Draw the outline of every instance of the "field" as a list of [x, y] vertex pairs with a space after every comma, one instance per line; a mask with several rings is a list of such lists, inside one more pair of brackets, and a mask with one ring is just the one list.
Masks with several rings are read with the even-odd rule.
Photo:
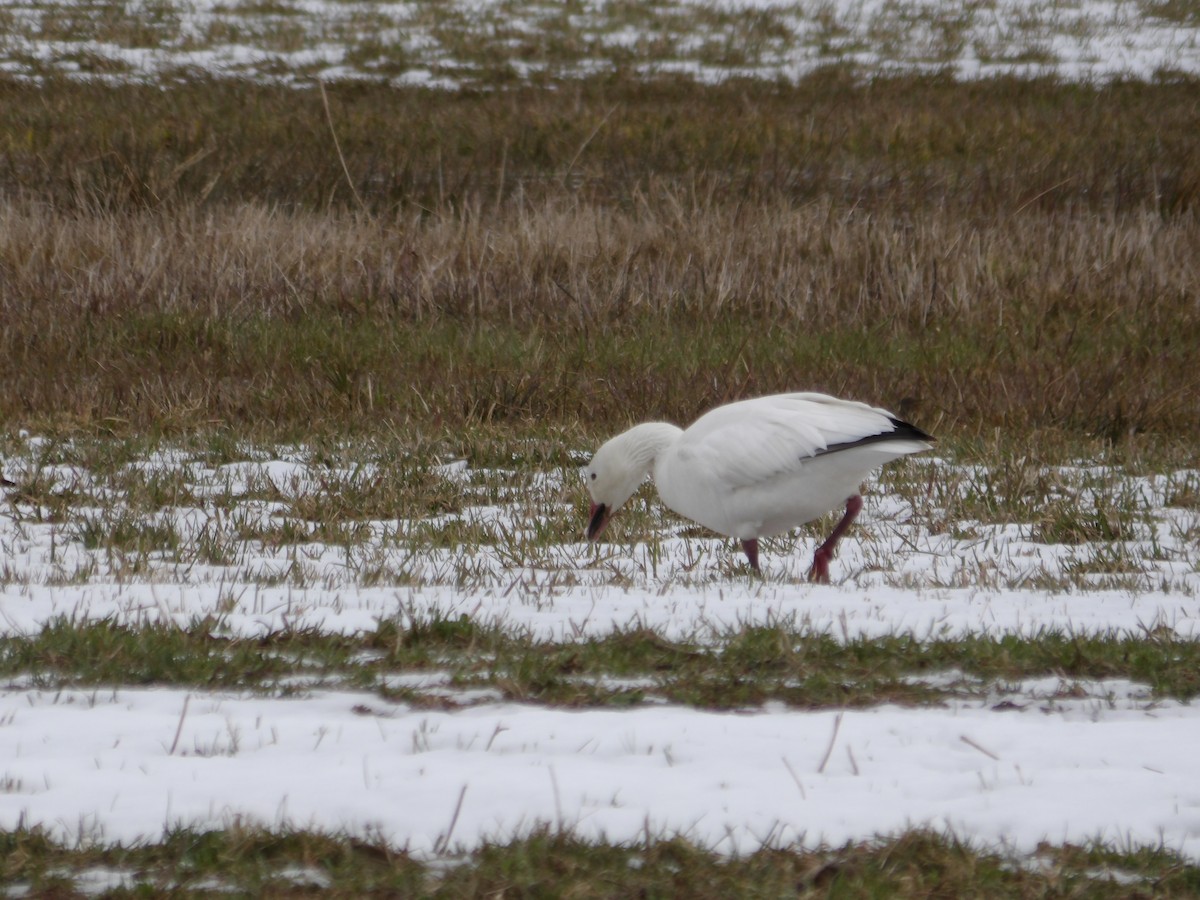
[[[562, 4], [30, 3], [0, 10], [0, 471], [9, 482], [0, 531], [0, 884], [8, 895], [291, 894], [489, 896], [1191, 896], [1200, 891], [1200, 784], [1193, 764], [1200, 665], [1200, 159], [1195, 96], [1200, 11], [1192, 3], [1056, 4]], [[830, 519], [766, 543], [758, 577], [729, 542], [664, 512], [648, 485], [595, 546], [582, 541], [588, 501], [577, 471], [604, 438], [638, 420], [687, 421], [722, 401], [802, 388], [885, 404], [939, 437], [935, 450], [880, 472], [824, 586], [803, 577]]]

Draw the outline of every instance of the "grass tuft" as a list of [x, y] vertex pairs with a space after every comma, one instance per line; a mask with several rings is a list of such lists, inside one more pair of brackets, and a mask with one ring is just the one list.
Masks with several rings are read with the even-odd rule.
[[333, 897], [388, 895], [431, 898], [497, 895], [540, 896], [550, 884], [556, 894], [585, 898], [624, 896], [688, 896], [702, 899], [735, 896], [790, 896], [802, 898], [836, 896], [1081, 896], [1119, 899], [1131, 896], [1187, 897], [1200, 886], [1200, 870], [1175, 854], [1157, 847], [1117, 849], [1105, 846], [1043, 845], [1032, 860], [1006, 852], [983, 850], [951, 834], [920, 830], [868, 842], [804, 849], [766, 843], [754, 853], [730, 858], [697, 846], [683, 835], [648, 835], [635, 845], [584, 841], [567, 831], [542, 825], [510, 843], [490, 843], [472, 854], [422, 862], [376, 838], [297, 831], [270, 831], [243, 824], [218, 832], [173, 827], [158, 840], [131, 845], [68, 847], [53, 842], [37, 829], [0, 832], [0, 876], [17, 888], [47, 896], [78, 891], [90, 871], [118, 872], [137, 894], [226, 891], [272, 897], [314, 892]]

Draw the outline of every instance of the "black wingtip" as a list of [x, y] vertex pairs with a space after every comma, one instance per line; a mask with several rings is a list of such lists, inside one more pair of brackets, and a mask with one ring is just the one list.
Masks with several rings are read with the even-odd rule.
[[936, 438], [919, 428], [905, 421], [889, 416], [888, 420], [892, 426], [892, 430], [881, 432], [850, 441], [831, 444], [822, 451], [816, 454], [818, 456], [847, 450], [871, 444], [901, 440], [909, 440], [920, 441], [929, 443], [936, 442]]
[[936, 442], [936, 438], [919, 428], [906, 421], [889, 416], [889, 420], [893, 426], [893, 431], [882, 436], [888, 439], [909, 439], [930, 442]]

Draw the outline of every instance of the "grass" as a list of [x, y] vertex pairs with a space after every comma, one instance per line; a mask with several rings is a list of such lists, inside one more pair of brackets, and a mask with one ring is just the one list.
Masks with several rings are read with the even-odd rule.
[[[1145, 685], [1148, 704], [1197, 696], [1197, 642], [1151, 627], [1144, 633], [857, 637], [816, 633], [800, 620], [675, 639], [639, 626], [545, 641], [467, 615], [381, 616], [371, 628], [340, 636], [302, 625], [245, 633], [259, 589], [294, 588], [335, 609], [343, 591], [442, 589], [535, 604], [577, 585], [760, 590], [729, 547], [636, 499], [598, 549], [579, 546], [585, 499], [572, 475], [589, 448], [637, 418], [690, 419], [715, 402], [788, 388], [826, 390], [886, 404], [938, 435], [941, 460], [893, 467], [881, 478], [879, 515], [855, 529], [860, 561], [838, 560], [852, 583], [922, 588], [1169, 591], [1194, 598], [1197, 496], [1200, 188], [1192, 79], [1096, 84], [906, 76], [866, 79], [841, 66], [790, 83], [727, 79], [719, 84], [634, 76], [648, 59], [721, 68], [764, 65], [796, 39], [784, 10], [737, 18], [720, 9], [608, 3], [604, 22], [580, 30], [571, 9], [552, 11], [532, 35], [499, 18], [474, 27], [449, 5], [424, 4], [421, 26], [459, 58], [432, 68], [486, 88], [443, 92], [346, 81], [319, 91], [186, 75], [155, 85], [60, 79], [0, 79], [0, 422], [4, 474], [17, 483], [3, 512], [0, 580], [8, 590], [218, 586], [214, 609], [189, 621], [64, 616], [0, 638], [0, 673], [34, 686], [155, 684], [289, 694], [319, 686], [374, 690], [382, 702], [453, 709], [489, 697], [592, 709], [669, 702], [714, 709], [964, 703], [1110, 703], [1109, 678]], [[1020, 861], [924, 832], [815, 852], [771, 847], [731, 860], [664, 834], [631, 848], [542, 831], [437, 867], [372, 839], [232, 827], [216, 834], [181, 830], [139, 846], [61, 846], [24, 827], [0, 834], [0, 880], [46, 894], [79, 890], [79, 877], [115, 869], [134, 891], [297, 893], [444, 895], [678, 895], [1187, 895], [1198, 890], [1195, 866], [1161, 850], [1057, 847]], [[1033, 20], [1020, 47], [995, 47], [978, 34], [976, 9], [925, 22], [890, 7], [866, 35], [828, 8], [812, 37], [834, 58], [860, 39], [898, 54], [924, 33], [923, 58], [949, 64], [969, 45], [1034, 60], [1046, 32]], [[285, 4], [229, 6], [191, 41], [251, 40], [271, 19], [275, 65], [306, 42], [306, 20]], [[170, 3], [139, 17], [106, 4], [101, 17], [42, 17], [67, 44], [95, 30], [122, 47], [142, 46], [181, 26]], [[423, 50], [381, 37], [354, 43], [349, 63], [393, 76], [429, 65]], [[771, 564], [805, 556], [820, 524], [767, 546]], [[79, 46], [56, 52], [98, 73], [122, 71], [121, 60]], [[580, 61], [601, 58], [609, 68], [593, 78], [557, 80]], [[1188, 4], [1151, 4], [1148, 15], [1188, 22]], [[645, 39], [621, 46], [612, 37], [636, 23]], [[1060, 696], [1027, 682], [1058, 678]]]
[[[707, 709], [753, 709], [771, 701], [805, 709], [982, 702], [1005, 698], [1009, 704], [1042, 704], [1054, 698], [1025, 692], [1022, 681], [1058, 677], [1060, 696], [1086, 696], [1111, 705], [1113, 698], [1087, 685], [1120, 678], [1144, 685], [1153, 699], [1189, 700], [1200, 693], [1200, 644], [1168, 633], [1075, 635], [1050, 630], [1024, 639], [1012, 636], [919, 639], [911, 635], [839, 639], [798, 624], [742, 627], [705, 640], [673, 641], [650, 629], [637, 628], [567, 643], [547, 642], [468, 619], [432, 615], [425, 619], [382, 619], [372, 631], [347, 637], [290, 629], [255, 638], [224, 636], [220, 618], [197, 619], [187, 624], [122, 624], [112, 620], [87, 621], [61, 618], [47, 622], [35, 636], [0, 638], [0, 674], [39, 686], [167, 685], [289, 693], [321, 686], [374, 690], [385, 700], [417, 707], [454, 708], [475, 703], [481, 688], [508, 700], [571, 707], [624, 707], [665, 702]], [[429, 673], [427, 688], [396, 681], [398, 674]]]
[[[545, 85], [595, 74], [647, 77], [678, 70], [712, 82], [749, 73], [767, 79], [787, 77], [797, 68], [850, 64], [870, 73], [917, 65], [967, 74], [1002, 73], [1026, 63], [1051, 68], [1078, 54], [1100, 78], [1111, 74], [1117, 63], [1098, 56], [1095, 47], [1118, 37], [1130, 45], [1132, 66], [1171, 65], [1186, 52], [1156, 53], [1166, 36], [1129, 31], [1130, 15], [1182, 28], [1196, 25], [1195, 3], [1188, 0], [1142, 0], [1133, 12], [1100, 10], [1086, 17], [1053, 3], [1027, 4], [1016, 11], [981, 2], [945, 6], [888, 4], [875, 9], [827, 3], [733, 10], [721, 3], [627, 2], [548, 4], [515, 0], [484, 9], [458, 2], [372, 6], [332, 2], [313, 10], [279, 2], [231, 2], [200, 9], [176, 0], [141, 3], [131, 10], [109, 2], [90, 4], [87, 16], [60, 0], [39, 0], [0, 20], [7, 38], [0, 59], [28, 78], [91, 74], [119, 81], [185, 78], [199, 67], [192, 54], [202, 53], [228, 74], [295, 84], [336, 75], [381, 82], [430, 83], [487, 90], [523, 84]], [[161, 52], [149, 58], [137, 52], [152, 47]], [[79, 47], [88, 47], [89, 62], [80, 61]]]
[[[1190, 362], [1198, 328], [1194, 306], [1197, 175], [1187, 84], [1085, 86], [1001, 81], [962, 86], [932, 77], [862, 83], [828, 72], [792, 87], [748, 82], [708, 88], [680, 82], [585, 81], [564, 90], [452, 95], [348, 85], [331, 89], [331, 114], [354, 190], [348, 186], [319, 97], [309, 92], [196, 80], [165, 91], [64, 83], [0, 85], [14, 112], [0, 129], [7, 150], [0, 304], [8, 324], [0, 341], [1, 415], [43, 433], [182, 434], [223, 427], [277, 439], [398, 429], [425, 436], [482, 424], [527, 433], [542, 424], [582, 428], [590, 440], [640, 415], [686, 420], [722, 399], [803, 386], [906, 406], [921, 424], [950, 439], [981, 439], [997, 428], [1103, 438], [1191, 438], [1200, 419]], [[81, 127], [64, 131], [53, 123], [74, 109]]]
[[1102, 847], [1045, 845], [1033, 865], [1000, 852], [976, 848], [955, 838], [927, 831], [815, 850], [767, 846], [745, 857], [726, 858], [691, 843], [683, 836], [651, 836], [637, 845], [594, 844], [545, 827], [507, 845], [487, 845], [470, 856], [449, 858], [450, 864], [419, 861], [377, 839], [238, 826], [221, 832], [174, 829], [157, 842], [99, 848], [61, 846], [35, 830], [20, 830], [4, 835], [0, 881], [47, 896], [69, 893], [97, 880], [139, 895], [191, 896], [216, 891], [287, 897], [316, 890], [331, 897], [391, 896], [430, 897], [544, 896], [551, 887], [554, 894], [586, 898], [629, 896], [718, 898], [732, 896], [863, 897], [901, 894], [908, 897], [966, 897], [1005, 896], [1071, 897], [1190, 896], [1200, 887], [1200, 869], [1164, 849], [1145, 848], [1116, 851]]
[[[621, 512], [604, 544], [586, 546], [580, 537], [587, 501], [576, 471], [589, 451], [569, 429], [546, 428], [541, 438], [479, 423], [460, 433], [439, 430], [435, 436], [383, 434], [290, 447], [232, 440], [227, 432], [197, 434], [180, 441], [148, 438], [11, 439], [2, 447], [10, 488], [3, 539], [8, 556], [0, 580], [7, 585], [74, 584], [88, 579], [261, 587], [281, 584], [330, 590], [401, 586], [510, 591], [525, 578], [542, 584], [521, 594], [582, 585], [712, 586], [748, 577], [734, 546], [663, 511], [648, 488]], [[1006, 444], [972, 448], [978, 463], [921, 460], [891, 467], [868, 490], [874, 512], [853, 532], [856, 552], [839, 570], [845, 578], [906, 587], [1041, 587], [1051, 590], [1105, 587], [1192, 592], [1196, 481], [1189, 448], [1129, 443], [1119, 450], [1095, 444], [1088, 465], [1045, 466], [1040, 455], [1015, 455]], [[770, 585], [801, 581], [810, 542], [830, 529], [832, 521], [821, 521], [766, 543]], [[1080, 442], [1068, 440], [1038, 454], [1080, 450]]]
[[[232, 440], [227, 432], [197, 434], [182, 442], [148, 438], [10, 439], [2, 448], [10, 481], [4, 538], [8, 559], [0, 578], [6, 585], [71, 584], [83, 578], [261, 586], [285, 583], [300, 587], [453, 586], [465, 590], [511, 590], [525, 576], [557, 585], [717, 585], [747, 576], [734, 547], [662, 510], [649, 487], [621, 512], [604, 544], [586, 546], [580, 537], [587, 501], [576, 471], [589, 452], [575, 432], [548, 427], [541, 438], [479, 423], [460, 433], [439, 430], [435, 436], [383, 434], [290, 447]], [[975, 446], [977, 462], [917, 461], [891, 467], [868, 490], [874, 512], [853, 533], [858, 553], [839, 568], [844, 576], [906, 587], [1028, 587], [1032, 578], [1046, 589], [1113, 587], [1191, 592], [1188, 567], [1196, 534], [1195, 476], [1188, 447], [1129, 445], [1117, 450], [1096, 443], [1088, 465], [1045, 466], [1038, 455], [1015, 455], [1007, 445]], [[809, 542], [828, 531], [832, 521], [821, 521], [765, 544], [771, 584], [801, 581]], [[1062, 454], [1081, 445], [1068, 439], [1043, 452]], [[930, 553], [938, 557], [936, 567], [921, 561]], [[988, 569], [978, 568], [983, 547]]]

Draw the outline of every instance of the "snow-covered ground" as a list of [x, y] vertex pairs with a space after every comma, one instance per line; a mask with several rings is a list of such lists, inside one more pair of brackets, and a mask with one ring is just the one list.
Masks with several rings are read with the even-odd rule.
[[849, 63], [868, 73], [901, 70], [942, 71], [969, 78], [1000, 73], [1054, 74], [1071, 79], [1144, 78], [1200, 70], [1200, 16], [1192, 5], [1154, 0], [980, 0], [962, 4], [933, 0], [672, 0], [644, 4], [590, 0], [566, 4], [480, 0], [345, 2], [338, 0], [277, 0], [271, 3], [229, 3], [222, 0], [19, 0], [0, 9], [0, 70], [38, 77], [50, 71], [111, 80], [153, 80], [188, 71], [298, 83], [321, 79], [357, 78], [448, 87], [480, 80], [493, 83], [541, 77], [571, 77], [594, 72], [681, 73], [712, 81], [733, 76], [794, 78], [830, 63]]
[[372, 834], [423, 856], [526, 833], [540, 824], [572, 829], [581, 837], [630, 842], [675, 832], [719, 851], [748, 853], [766, 844], [838, 844], [926, 825], [984, 843], [1032, 853], [1039, 841], [1158, 845], [1200, 857], [1200, 778], [1194, 758], [1200, 710], [1175, 703], [1152, 704], [1122, 683], [1096, 685], [1100, 698], [1055, 699], [1053, 686], [1033, 685], [1026, 708], [997, 711], [976, 703], [933, 709], [889, 708], [809, 712], [779, 708], [725, 714], [672, 707], [581, 711], [485, 703], [450, 713], [390, 706], [372, 695], [331, 692], [285, 700], [180, 690], [6, 691], [0, 697], [0, 827], [40, 824], [57, 834], [106, 841], [152, 839], [173, 824], [217, 826], [248, 822]]
[[[445, 713], [416, 709], [369, 694], [324, 689], [287, 698], [173, 689], [42, 690], [17, 681], [0, 689], [0, 828], [40, 825], [64, 839], [153, 840], [173, 824], [220, 825], [239, 820], [375, 834], [425, 855], [500, 840], [545, 824], [615, 841], [678, 833], [722, 851], [864, 839], [921, 825], [1031, 852], [1040, 840], [1164, 845], [1200, 859], [1200, 768], [1193, 762], [1200, 714], [1193, 705], [1152, 699], [1144, 686], [1110, 681], [1065, 690], [1054, 679], [1014, 686], [1003, 702], [961, 701], [944, 707], [806, 711], [777, 706], [722, 713], [653, 704], [630, 710], [563, 710], [487, 700]], [[833, 586], [804, 584], [814, 536], [772, 544], [761, 583], [731, 570], [729, 544], [672, 529], [655, 540], [591, 548], [568, 541], [518, 559], [488, 543], [414, 551], [404, 522], [371, 521], [364, 545], [232, 542], [228, 536], [247, 523], [269, 528], [281, 509], [249, 495], [234, 514], [202, 501], [258, 479], [296, 493], [318, 481], [302, 458], [288, 457], [215, 468], [182, 460], [201, 505], [156, 512], [189, 547], [204, 539], [221, 547], [210, 554], [149, 553], [130, 571], [121, 555], [86, 546], [87, 528], [111, 525], [102, 509], [75, 509], [69, 522], [17, 501], [0, 518], [0, 634], [31, 634], [59, 616], [132, 622], [214, 618], [226, 634], [253, 635], [294, 627], [350, 634], [391, 616], [462, 615], [548, 640], [574, 640], [636, 625], [694, 641], [751, 623], [790, 621], [844, 639], [854, 636], [1144, 632], [1164, 628], [1189, 639], [1200, 634], [1200, 513], [1194, 501], [1197, 473], [1120, 479], [1144, 510], [1114, 558], [1108, 546], [1037, 541], [1032, 522], [960, 522], [933, 531], [908, 500], [877, 492], [836, 560]], [[111, 80], [159, 80], [186, 71], [305, 84], [315, 79], [354, 78], [449, 87], [498, 77], [574, 76], [596, 71], [794, 78], [830, 63], [851, 63], [865, 72], [942, 71], [966, 78], [1006, 73], [1100, 79], [1200, 72], [1200, 16], [1188, 5], [1143, 0], [985, 0], [963, 4], [913, 0], [609, 3], [396, 2], [157, 0], [130, 3], [21, 0], [0, 8], [0, 71], [36, 78], [51, 72]], [[517, 502], [481, 504], [462, 513], [475, 527], [520, 530], [563, 514], [561, 472], [530, 510]], [[89, 474], [65, 468], [46, 474], [66, 491], [88, 490]], [[971, 478], [945, 461], [933, 461], [930, 482]], [[1088, 471], [1063, 474], [1086, 508]], [[24, 483], [31, 463], [9, 459], [4, 474]], [[1183, 484], [1192, 502], [1171, 505], [1172, 486]]]
[[[1159, 844], [1200, 858], [1200, 772], [1193, 760], [1200, 713], [1193, 705], [1152, 697], [1146, 686], [1120, 681], [1065, 685], [1052, 678], [1011, 685], [1001, 694], [936, 707], [806, 711], [779, 705], [717, 713], [652, 702], [631, 710], [567, 710], [504, 702], [484, 691], [457, 710], [432, 711], [328, 686], [290, 697], [114, 685], [89, 690], [44, 690], [18, 680], [0, 690], [0, 827], [37, 824], [66, 839], [153, 840], [169, 826], [261, 822], [376, 835], [425, 855], [507, 838], [545, 824], [616, 842], [677, 833], [719, 850], [745, 852], [761, 845], [839, 843], [924, 825], [1032, 853], [1039, 841]], [[293, 627], [343, 634], [372, 629], [382, 617], [467, 616], [545, 640], [570, 641], [640, 624], [671, 638], [705, 639], [750, 623], [790, 622], [844, 638], [906, 633], [919, 638], [1046, 631], [1141, 634], [1164, 627], [1187, 639], [1200, 633], [1200, 509], [1192, 500], [1197, 472], [1138, 477], [1086, 466], [1057, 473], [1063, 484], [1100, 484], [1140, 510], [1127, 531], [1119, 584], [1095, 588], [1068, 578], [1049, 588], [1037, 582], [1062, 577], [1062, 562], [1086, 556], [1086, 546], [1039, 543], [1028, 523], [962, 523], [950, 533], [933, 533], [912, 492], [875, 485], [860, 523], [841, 547], [833, 586], [811, 586], [802, 580], [815, 538], [775, 543], [762, 581], [730, 568], [730, 543], [670, 531], [663, 539], [591, 548], [568, 540], [523, 562], [493, 543], [426, 552], [446, 556], [413, 569], [405, 523], [372, 523], [366, 546], [407, 559], [414, 585], [364, 586], [345, 546], [243, 544], [222, 564], [179, 561], [186, 551], [149, 553], [132, 575], [122, 554], [84, 545], [80, 527], [100, 515], [86, 506], [104, 494], [119, 521], [123, 502], [104, 478], [69, 464], [42, 465], [36, 439], [25, 456], [5, 460], [8, 478], [71, 489], [81, 506], [63, 519], [16, 497], [0, 520], [4, 583], [0, 596], [0, 632], [29, 635], [57, 617], [189, 623], [209, 615], [228, 634], [257, 635]], [[173, 522], [185, 545], [223, 523], [280, 520], [289, 495], [301, 496], [331, 471], [310, 468], [298, 451], [219, 466], [168, 452], [127, 469], [185, 471], [196, 507], [159, 510], [151, 518]], [[443, 516], [506, 522], [511, 536], [532, 519], [570, 511], [575, 472], [527, 474], [510, 499]], [[910, 463], [917, 484], [960, 480], [963, 467], [935, 459]], [[441, 475], [465, 485], [496, 480], [457, 463]], [[272, 505], [255, 498], [268, 474], [283, 496]], [[308, 568], [292, 582], [274, 576], [300, 561]]]

